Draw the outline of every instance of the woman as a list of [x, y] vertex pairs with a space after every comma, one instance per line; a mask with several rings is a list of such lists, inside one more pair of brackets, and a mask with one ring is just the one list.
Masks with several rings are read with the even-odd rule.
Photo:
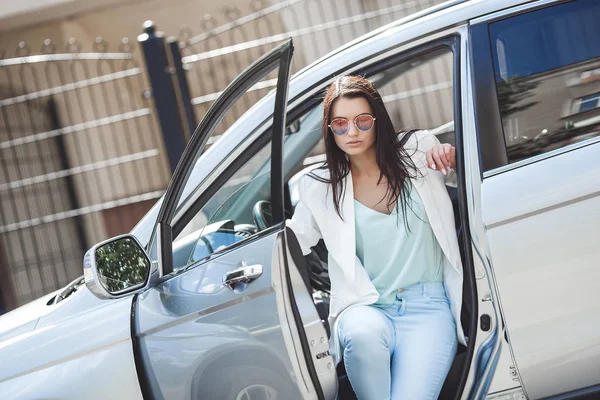
[[350, 383], [359, 399], [436, 399], [456, 353], [457, 341], [466, 344], [459, 318], [462, 292], [462, 267], [455, 230], [453, 209], [443, 179], [455, 166], [455, 149], [447, 144], [443, 145], [429, 132], [421, 131], [396, 134], [379, 92], [363, 77], [340, 76], [329, 86], [324, 99], [323, 133], [326, 149], [326, 164], [303, 177], [299, 185], [300, 200], [288, 225], [294, 231], [305, 256], [322, 237], [328, 250], [328, 266], [331, 283], [330, 324], [332, 328], [331, 351], [336, 363], [343, 357]]

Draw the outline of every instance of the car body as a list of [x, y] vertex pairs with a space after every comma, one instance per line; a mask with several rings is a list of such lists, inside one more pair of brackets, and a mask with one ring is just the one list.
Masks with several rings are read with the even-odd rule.
[[[96, 263], [97, 250], [122, 238], [102, 242], [85, 255], [85, 279], [0, 318], [0, 392], [3, 398], [274, 398], [347, 398], [348, 384], [342, 368], [337, 369], [327, 351], [327, 273], [319, 247], [311, 259], [303, 259], [294, 235], [283, 223], [297, 202], [297, 183], [321, 138], [320, 93], [340, 73], [363, 73], [380, 88], [401, 87], [386, 97], [391, 102], [442, 91], [436, 113], [451, 117], [426, 127], [456, 146], [458, 161], [456, 187], [448, 190], [454, 206], [465, 274], [462, 324], [469, 340], [459, 351], [440, 398], [572, 398], [600, 393], [600, 304], [597, 300], [600, 223], [600, 143], [598, 103], [594, 93], [600, 66], [595, 18], [600, 6], [597, 1], [451, 1], [392, 23], [346, 45], [299, 72], [288, 82], [293, 43], [288, 41], [255, 63], [232, 83], [203, 119], [181, 160], [166, 194], [125, 238], [137, 241], [145, 252], [147, 272], [139, 287], [114, 294], [103, 287]], [[205, 152], [201, 151], [223, 116], [247, 90], [277, 68], [277, 90], [263, 98], [229, 128], [226, 134]], [[419, 79], [436, 64], [448, 65], [450, 80], [419, 85]], [[427, 114], [428, 97], [418, 107], [412, 99], [400, 114]], [[267, 215], [266, 200], [272, 220], [261, 229], [258, 221]], [[416, 80], [418, 87], [402, 87]]]

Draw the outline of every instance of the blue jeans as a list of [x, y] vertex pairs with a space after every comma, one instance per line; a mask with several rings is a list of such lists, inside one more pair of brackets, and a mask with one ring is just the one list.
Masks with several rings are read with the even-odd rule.
[[356, 306], [346, 311], [341, 315], [339, 325], [339, 336], [342, 347], [346, 371], [351, 384], [359, 400], [379, 400], [392, 399], [421, 400], [437, 398], [453, 361], [457, 348], [456, 326], [450, 308], [443, 284], [439, 281], [413, 284], [398, 293], [393, 304], [389, 306]]

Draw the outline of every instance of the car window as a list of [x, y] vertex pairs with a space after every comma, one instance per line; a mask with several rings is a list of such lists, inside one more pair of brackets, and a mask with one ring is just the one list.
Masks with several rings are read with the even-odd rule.
[[175, 239], [173, 244], [174, 270], [191, 264], [215, 252], [223, 249], [252, 236], [264, 228], [257, 225], [254, 210], [260, 211], [263, 215], [267, 213], [271, 194], [270, 175], [270, 168], [271, 146], [269, 142], [228, 179], [224, 182], [216, 192], [194, 216]]
[[454, 112], [453, 93], [453, 60], [452, 51], [448, 48], [444, 47], [437, 50], [425, 53], [398, 64], [383, 72], [368, 77], [379, 90], [396, 130], [426, 129], [432, 131], [442, 142], [454, 144], [454, 125], [453, 116]]
[[489, 30], [493, 57], [497, 93], [502, 121], [509, 164], [600, 135], [600, 26], [597, 22], [600, 18], [600, 1], [579, 0], [530, 12], [492, 23]]

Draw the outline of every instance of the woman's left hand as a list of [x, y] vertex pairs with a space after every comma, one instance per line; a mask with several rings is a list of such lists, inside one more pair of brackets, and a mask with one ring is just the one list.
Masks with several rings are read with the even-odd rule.
[[452, 145], [445, 143], [447, 144], [440, 144], [435, 146], [427, 152], [426, 157], [428, 167], [434, 170], [440, 170], [445, 176], [449, 170], [455, 169], [456, 165], [456, 153], [455, 149]]

